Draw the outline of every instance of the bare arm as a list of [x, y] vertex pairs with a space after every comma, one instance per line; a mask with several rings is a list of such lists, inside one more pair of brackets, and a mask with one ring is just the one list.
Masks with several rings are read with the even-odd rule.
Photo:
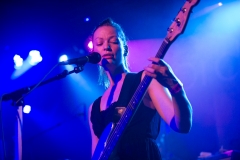
[[173, 95], [172, 96], [174, 107], [175, 116], [172, 119], [170, 124], [171, 128], [172, 128], [177, 131], [184, 133], [188, 133], [190, 131], [192, 124], [192, 107], [189, 101], [183, 88], [182, 89], [182, 90], [177, 93]]
[[[145, 70], [144, 74], [148, 75], [154, 78], [151, 83], [148, 89], [148, 92], [155, 108], [168, 125], [174, 130], [178, 132], [184, 133], [188, 133], [191, 127], [192, 123], [192, 108], [190, 103], [186, 96], [185, 92], [181, 83], [176, 77], [170, 67], [165, 62], [161, 61], [163, 65], [152, 64], [145, 68]], [[160, 60], [156, 58], [151, 58], [150, 61], [152, 61], [158, 64]], [[177, 90], [173, 88], [176, 84], [180, 86]], [[173, 92], [170, 93], [169, 90]]]
[[92, 104], [89, 108], [89, 112], [88, 117], [90, 130], [91, 134], [92, 144], [91, 152], [93, 157], [93, 154], [97, 145], [99, 139], [98, 138], [94, 133], [92, 126], [92, 123], [90, 117], [91, 119]]
[[189, 132], [192, 122], [192, 109], [191, 105], [188, 100], [184, 91], [185, 90], [182, 90], [177, 93], [173, 95], [169, 94], [171, 93], [157, 81], [153, 79], [148, 89], [148, 94], [149, 94], [155, 108], [166, 123], [174, 130], [178, 132], [185, 133]]

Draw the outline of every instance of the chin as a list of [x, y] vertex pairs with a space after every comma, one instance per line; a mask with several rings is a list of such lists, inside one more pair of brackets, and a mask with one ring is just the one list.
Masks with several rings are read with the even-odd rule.
[[102, 62], [103, 66], [105, 64], [112, 64], [116, 65], [114, 60], [112, 59], [103, 59]]

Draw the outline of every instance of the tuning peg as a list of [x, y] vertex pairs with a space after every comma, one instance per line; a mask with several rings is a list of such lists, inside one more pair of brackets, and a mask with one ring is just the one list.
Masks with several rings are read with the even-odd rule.
[[169, 31], [171, 34], [173, 32], [173, 28], [168, 28], [167, 31]]
[[181, 24], [180, 18], [176, 18], [175, 21], [177, 24], [177, 26], [180, 26]]
[[185, 8], [181, 8], [180, 11], [182, 11], [184, 13], [188, 10]]

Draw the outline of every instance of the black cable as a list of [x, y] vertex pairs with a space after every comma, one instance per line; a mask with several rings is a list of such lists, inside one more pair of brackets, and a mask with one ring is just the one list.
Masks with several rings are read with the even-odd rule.
[[40, 82], [34, 86], [31, 90], [19, 99], [16, 101], [16, 104], [18, 104], [18, 102], [24, 98], [29, 94], [41, 84], [52, 71], [60, 64], [58, 63], [41, 79], [43, 80], [40, 80]]

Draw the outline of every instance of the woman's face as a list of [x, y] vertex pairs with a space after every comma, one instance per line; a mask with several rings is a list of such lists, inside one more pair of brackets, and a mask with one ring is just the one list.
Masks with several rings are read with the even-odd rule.
[[115, 28], [111, 26], [101, 26], [94, 32], [93, 39], [93, 50], [94, 52], [98, 52], [102, 57], [102, 60], [98, 64], [104, 67], [106, 63], [107, 64], [112, 64], [117, 66], [122, 65], [123, 65], [123, 55], [124, 49], [122, 40], [119, 37], [117, 32]]

